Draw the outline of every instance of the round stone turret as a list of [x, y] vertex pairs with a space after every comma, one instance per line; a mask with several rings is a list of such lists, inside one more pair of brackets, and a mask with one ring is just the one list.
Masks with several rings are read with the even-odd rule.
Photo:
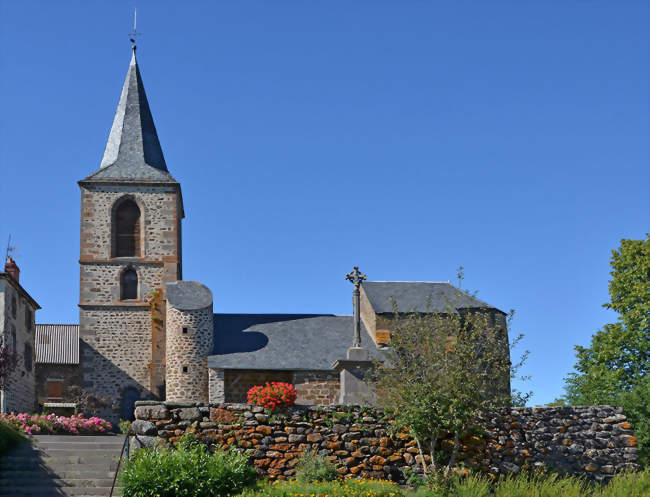
[[166, 284], [167, 303], [166, 318], [166, 400], [173, 401], [208, 402], [208, 376], [207, 357], [213, 352], [213, 299], [211, 291], [201, 283], [189, 281], [177, 281]]

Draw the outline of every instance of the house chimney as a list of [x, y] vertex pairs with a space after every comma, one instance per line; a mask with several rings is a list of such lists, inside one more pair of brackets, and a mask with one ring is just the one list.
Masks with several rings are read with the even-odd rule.
[[15, 281], [17, 283], [19, 283], [19, 276], [20, 270], [13, 259], [10, 257], [8, 257], [8, 260], [5, 265], [5, 272], [9, 274]]

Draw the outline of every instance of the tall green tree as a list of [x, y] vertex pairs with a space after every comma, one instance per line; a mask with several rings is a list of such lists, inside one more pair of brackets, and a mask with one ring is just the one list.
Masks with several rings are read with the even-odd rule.
[[603, 306], [620, 313], [616, 323], [606, 325], [594, 335], [588, 347], [576, 346], [577, 360], [574, 370], [566, 379], [564, 402], [573, 405], [619, 404], [626, 408], [626, 413], [633, 423], [642, 448], [642, 455], [647, 462], [650, 445], [650, 234], [643, 240], [623, 239], [619, 248], [612, 251], [609, 291], [610, 301]]

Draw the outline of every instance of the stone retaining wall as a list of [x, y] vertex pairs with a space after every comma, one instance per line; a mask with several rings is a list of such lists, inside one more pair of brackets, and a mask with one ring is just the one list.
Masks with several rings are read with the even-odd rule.
[[[343, 476], [361, 476], [404, 481], [405, 469], [421, 473], [420, 458], [415, 442], [407, 432], [392, 430], [392, 424], [379, 409], [353, 406], [299, 407], [289, 409], [286, 413], [269, 415], [260, 407], [243, 404], [216, 404], [208, 406], [184, 403], [142, 401], [136, 403], [134, 428], [139, 445], [172, 444], [184, 433], [194, 433], [217, 447], [237, 447], [251, 450], [251, 459], [259, 472], [273, 479], [285, 479], [294, 475], [297, 458], [304, 450], [311, 449], [329, 457]], [[636, 442], [621, 408], [609, 406], [590, 407], [562, 407], [522, 408], [506, 410], [485, 420], [483, 428], [463, 435], [460, 458], [465, 468], [479, 469], [494, 476], [542, 466], [603, 481], [621, 469], [638, 469]], [[444, 451], [450, 451], [453, 443], [448, 439], [442, 439], [441, 444]]]

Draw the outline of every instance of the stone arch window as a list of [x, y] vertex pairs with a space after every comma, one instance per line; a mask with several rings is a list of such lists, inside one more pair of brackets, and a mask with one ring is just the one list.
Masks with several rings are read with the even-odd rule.
[[133, 198], [125, 197], [116, 203], [113, 210], [112, 229], [113, 236], [112, 253], [113, 257], [141, 257], [141, 233], [142, 225], [140, 208]]
[[138, 276], [136, 271], [132, 267], [128, 267], [122, 272], [120, 280], [121, 300], [134, 300], [138, 298]]

